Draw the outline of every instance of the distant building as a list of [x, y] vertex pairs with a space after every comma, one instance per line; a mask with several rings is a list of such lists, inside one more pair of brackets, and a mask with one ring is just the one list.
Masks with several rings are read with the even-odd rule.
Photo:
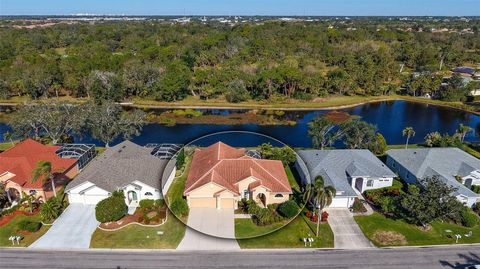
[[455, 73], [457, 73], [461, 75], [473, 76], [475, 73], [475, 68], [463, 66], [461, 67], [457, 67], [452, 70]]
[[457, 148], [417, 148], [415, 149], [394, 149], [387, 151], [387, 164], [389, 168], [398, 173], [405, 182], [413, 184], [424, 178], [436, 176], [448, 185], [457, 189], [452, 194], [461, 202], [470, 207], [480, 200], [480, 195], [475, 193], [470, 189], [472, 185], [480, 185], [480, 160]]

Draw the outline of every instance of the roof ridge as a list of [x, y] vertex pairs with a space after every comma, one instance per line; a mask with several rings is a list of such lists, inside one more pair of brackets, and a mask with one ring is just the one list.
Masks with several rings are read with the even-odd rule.
[[[258, 164], [256, 160], [250, 160], [252, 161], [258, 166], [266, 172], [271, 176], [284, 187], [288, 189], [292, 189], [290, 188], [292, 187], [284, 185], [283, 182], [273, 175], [267, 170], [262, 166], [259, 164]], [[279, 162], [281, 161], [276, 160]], [[283, 163], [282, 166], [283, 168]], [[273, 161], [272, 159], [271, 161]], [[288, 176], [287, 177], [288, 179]]]
[[[207, 175], [216, 167], [224, 160], [222, 159], [220, 159], [220, 160], [208, 170], [200, 177], [197, 179], [196, 180], [189, 188], [184, 191], [184, 192], [188, 192], [193, 187], [197, 185], [197, 183], [201, 181], [201, 179], [202, 179]], [[209, 181], [212, 182], [212, 180]]]

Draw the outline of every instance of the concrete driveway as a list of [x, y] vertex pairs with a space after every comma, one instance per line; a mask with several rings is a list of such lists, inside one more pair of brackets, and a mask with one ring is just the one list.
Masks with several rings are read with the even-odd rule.
[[358, 225], [354, 219], [352, 213], [347, 209], [328, 209], [326, 210], [329, 214], [328, 222], [334, 234], [334, 247], [341, 249], [354, 249], [369, 248], [373, 247], [370, 241], [366, 238]]
[[234, 225], [234, 213], [233, 209], [198, 208], [191, 208], [189, 214], [187, 225], [188, 226], [184, 237], [177, 249], [182, 250], [239, 250], [240, 248], [235, 238]]
[[99, 223], [95, 217], [95, 206], [93, 205], [70, 204], [62, 214], [54, 223], [47, 233], [40, 238], [31, 245], [30, 248], [57, 249], [59, 248], [64, 249], [89, 249], [91, 237]]

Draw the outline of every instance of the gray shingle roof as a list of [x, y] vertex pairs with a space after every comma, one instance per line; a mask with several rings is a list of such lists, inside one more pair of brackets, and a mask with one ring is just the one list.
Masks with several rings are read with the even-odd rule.
[[345, 193], [338, 196], [358, 196], [348, 182], [348, 176], [357, 177], [395, 177], [396, 175], [368, 150], [353, 150], [343, 149], [341, 150], [301, 150], [297, 152], [305, 163], [312, 179], [320, 174], [325, 180], [327, 185], [333, 185], [337, 191], [342, 191]]
[[435, 175], [439, 177], [451, 186], [457, 188], [455, 195], [461, 194], [470, 197], [479, 197], [479, 195], [475, 193], [457, 181], [455, 176], [465, 177], [475, 170], [480, 170], [480, 160], [457, 148], [417, 148], [415, 149], [394, 149], [387, 151], [387, 154], [406, 169], [417, 178], [421, 179], [426, 177], [430, 177]]
[[160, 190], [161, 179], [165, 169], [170, 170], [174, 167], [169, 164], [169, 160], [163, 160], [151, 155], [151, 148], [146, 148], [129, 141], [125, 141], [115, 146], [107, 149], [103, 154], [99, 156], [83, 169], [77, 177], [67, 186], [66, 190], [69, 190], [87, 181], [94, 183], [97, 186], [107, 191], [112, 192], [136, 180]]

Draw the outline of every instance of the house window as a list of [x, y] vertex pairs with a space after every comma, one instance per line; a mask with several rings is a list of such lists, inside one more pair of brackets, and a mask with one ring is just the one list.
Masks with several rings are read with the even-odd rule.
[[35, 190], [29, 190], [29, 194], [32, 195], [34, 195], [38, 192]]
[[367, 187], [373, 187], [373, 180], [368, 180], [367, 183]]
[[244, 198], [248, 200], [249, 198], [249, 191], [248, 190], [244, 190], [243, 193], [243, 197], [241, 198]]
[[146, 192], [145, 195], [146, 196], [152, 196], [154, 195], [150, 192]]
[[283, 198], [283, 194], [277, 194], [276, 193], [275, 198]]

